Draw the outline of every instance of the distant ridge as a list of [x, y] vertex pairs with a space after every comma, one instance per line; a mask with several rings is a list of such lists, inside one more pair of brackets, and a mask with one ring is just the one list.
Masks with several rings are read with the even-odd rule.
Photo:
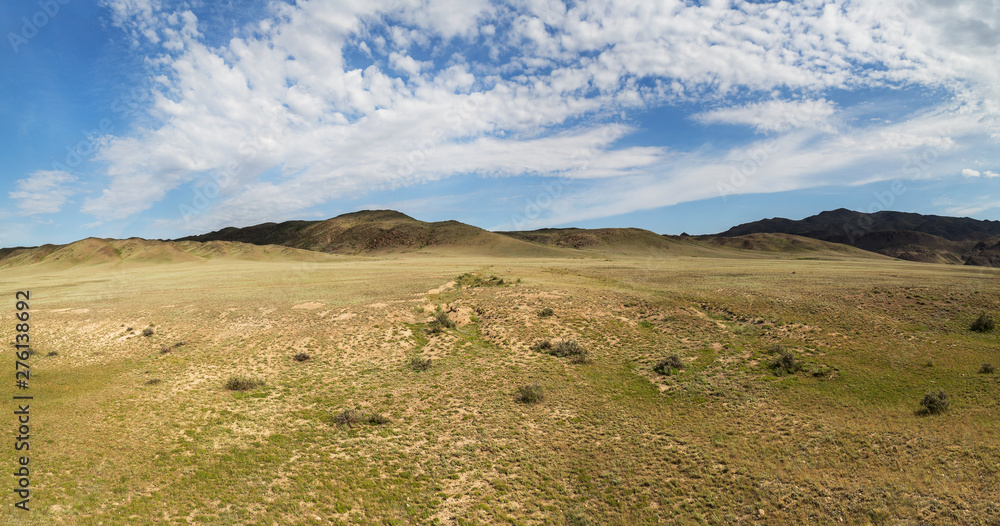
[[721, 237], [730, 237], [761, 233], [777, 233], [792, 234], [851, 246], [901, 259], [927, 262], [994, 266], [1000, 259], [1000, 221], [993, 221], [889, 211], [883, 211], [870, 214], [841, 208], [824, 212], [799, 220], [772, 218], [739, 225], [717, 235]]

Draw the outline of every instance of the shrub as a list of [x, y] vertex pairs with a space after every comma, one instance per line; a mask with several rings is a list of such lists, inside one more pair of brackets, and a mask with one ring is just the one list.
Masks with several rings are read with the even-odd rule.
[[517, 388], [517, 400], [522, 403], [528, 404], [532, 404], [540, 402], [544, 399], [544, 389], [540, 383], [535, 382], [531, 384], [521, 386]]
[[354, 409], [346, 409], [334, 417], [333, 420], [337, 425], [347, 425], [349, 428], [361, 422], [362, 414], [358, 411]]
[[784, 373], [793, 374], [802, 369], [802, 365], [795, 357], [793, 353], [785, 351], [769, 363], [769, 367], [778, 374]]
[[920, 412], [926, 415], [929, 414], [939, 414], [944, 412], [948, 409], [950, 404], [947, 396], [942, 390], [937, 393], [932, 392], [925, 394], [920, 403], [923, 409]]
[[992, 318], [984, 312], [979, 315], [979, 317], [970, 325], [970, 330], [977, 332], [984, 333], [993, 331], [995, 327], [995, 324]]
[[541, 318], [550, 317], [554, 315], [554, 310], [551, 308], [547, 307], [542, 309], [538, 312], [538, 316]]
[[455, 322], [448, 317], [447, 313], [443, 311], [440, 305], [438, 305], [435, 311], [434, 316], [427, 329], [427, 334], [437, 334], [442, 332], [446, 329], [454, 329], [456, 326]]
[[663, 375], [669, 375], [673, 374], [674, 370], [678, 370], [683, 369], [684, 365], [682, 359], [677, 355], [672, 355], [654, 365], [653, 371]]
[[145, 385], [155, 385], [161, 383], [161, 380], [159, 379], [151, 379], [147, 381], [146, 380]]
[[151, 327], [146, 327], [142, 332], [142, 336], [147, 337], [152, 336], [155, 332], [153, 328]]
[[785, 352], [785, 348], [780, 344], [776, 343], [771, 345], [766, 349], [769, 354], [780, 354]]
[[299, 352], [293, 356], [293, 359], [298, 362], [303, 362], [308, 360], [312, 357], [308, 354], [303, 352]]
[[531, 350], [542, 352], [547, 352], [552, 349], [552, 345], [550, 340], [540, 340], [531, 346]]
[[164, 345], [160, 347], [160, 353], [163, 354], [171, 352], [172, 348], [174, 347]]
[[415, 371], [425, 371], [430, 368], [431, 364], [431, 359], [420, 356], [415, 356], [409, 361], [409, 366]]
[[264, 385], [264, 381], [243, 376], [233, 376], [228, 379], [225, 384], [225, 389], [233, 391], [249, 391], [260, 387]]
[[561, 357], [568, 357], [585, 354], [586, 352], [575, 340], [565, 340], [559, 342], [552, 346], [548, 353], [554, 356]]
[[53, 357], [58, 356], [58, 352], [54, 351], [51, 351], [45, 356], [49, 357]]
[[983, 363], [978, 372], [981, 374], [992, 374], [996, 371], [993, 365], [988, 363]]

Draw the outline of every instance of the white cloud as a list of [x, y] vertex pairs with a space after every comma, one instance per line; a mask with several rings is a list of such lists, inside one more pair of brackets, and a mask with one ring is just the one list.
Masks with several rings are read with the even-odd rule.
[[734, 124], [751, 126], [759, 133], [785, 132], [798, 128], [812, 128], [827, 131], [833, 131], [830, 120], [836, 110], [834, 104], [828, 101], [822, 100], [794, 101], [773, 100], [757, 103], [753, 103], [738, 107], [723, 108], [697, 114], [691, 117], [701, 124]]
[[961, 174], [965, 177], [980, 177], [981, 173], [978, 171], [971, 169], [962, 169]]
[[[664, 147], [631, 148], [617, 145], [635, 128], [609, 126], [610, 115], [658, 105], [706, 101], [718, 108], [693, 115], [697, 122], [741, 124], [773, 137], [784, 148], [738, 192], [763, 192], [830, 184], [854, 184], [890, 178], [921, 178], [962, 169], [946, 156], [964, 148], [970, 138], [999, 130], [1000, 70], [995, 69], [997, 2], [955, 5], [922, 2], [914, 13], [904, 10], [909, 4], [873, 0], [689, 5], [682, 1], [607, 0], [494, 3], [483, 0], [417, 0], [273, 3], [270, 18], [218, 48], [205, 45], [196, 17], [188, 11], [169, 12], [158, 0], [107, 0], [114, 21], [136, 39], [160, 45], [164, 53], [150, 61], [161, 68], [163, 87], [153, 106], [154, 126], [108, 141], [97, 157], [106, 164], [107, 186], [84, 202], [83, 210], [102, 219], [126, 217], [146, 209], [173, 192], [185, 192], [221, 177], [232, 180], [192, 223], [178, 216], [161, 221], [194, 230], [293, 217], [336, 198], [470, 174], [560, 176], [594, 180], [595, 193], [576, 196], [588, 209], [552, 211], [552, 217], [595, 217], [717, 195], [716, 181], [728, 177], [739, 151], [760, 146], [756, 142], [730, 152], [673, 152]], [[845, 109], [824, 97], [826, 91], [912, 86], [938, 89], [955, 96], [954, 104], [853, 126], [843, 116]], [[354, 66], [343, 54], [350, 45], [371, 62]], [[585, 170], [578, 170], [581, 151], [588, 152]], [[602, 133], [614, 138], [593, 148]]]
[[67, 186], [77, 180], [75, 176], [62, 171], [52, 170], [54, 171], [35, 171], [27, 178], [16, 181], [15, 185], [17, 190], [8, 193], [11, 199], [18, 201], [18, 207], [21, 212], [29, 215], [58, 213], [69, 197], [77, 191]]
[[984, 170], [983, 175], [988, 178], [994, 178], [1000, 176], [1000, 174], [990, 171], [985, 171]]

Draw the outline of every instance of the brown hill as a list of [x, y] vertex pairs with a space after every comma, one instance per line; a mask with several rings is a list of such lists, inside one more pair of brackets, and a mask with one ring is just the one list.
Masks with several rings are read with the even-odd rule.
[[348, 254], [404, 252], [420, 251], [439, 252], [443, 250], [473, 251], [487, 255], [565, 257], [566, 253], [547, 247], [491, 232], [456, 221], [424, 222], [392, 210], [368, 210], [345, 214], [323, 221], [292, 221], [281, 223], [267, 223], [244, 228], [228, 228], [211, 233], [183, 238], [178, 241], [203, 241], [220, 240], [250, 243], [269, 243], [329, 253]]
[[926, 262], [962, 264], [981, 264], [989, 259], [985, 256], [967, 259], [977, 243], [1000, 236], [1000, 221], [992, 221], [888, 211], [870, 214], [842, 209], [825, 212], [799, 220], [780, 218], [766, 219], [737, 226], [717, 235], [723, 237], [732, 237], [758, 233], [777, 233], [792, 234], [827, 241], [851, 245], [863, 249], [901, 259]]

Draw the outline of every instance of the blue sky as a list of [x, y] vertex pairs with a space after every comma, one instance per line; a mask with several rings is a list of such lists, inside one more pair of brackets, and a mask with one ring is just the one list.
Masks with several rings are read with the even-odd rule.
[[364, 208], [394, 208], [422, 220], [454, 219], [495, 230], [569, 226], [635, 226], [666, 234], [719, 232], [739, 223], [775, 216], [798, 218], [841, 207], [864, 211], [896, 210], [1000, 220], [1000, 67], [1000, 1], [876, 0], [779, 2], [398, 0], [382, 1], [217, 2], [153, 0], [53, 1], [0, 3], [0, 69], [0, 140], [0, 246], [64, 243], [91, 236], [169, 238], [268, 221], [321, 219]]

